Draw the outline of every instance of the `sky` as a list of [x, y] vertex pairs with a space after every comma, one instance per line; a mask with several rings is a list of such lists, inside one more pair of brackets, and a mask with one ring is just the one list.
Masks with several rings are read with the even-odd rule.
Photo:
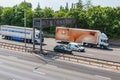
[[[66, 5], [66, 2], [68, 2], [70, 8], [71, 6], [71, 4], [74, 3], [78, 2], [78, 0], [25, 0], [26, 1], [32, 3], [32, 6], [34, 10], [37, 6], [39, 2], [41, 8], [47, 7], [51, 7], [52, 9], [57, 11], [58, 9], [59, 11], [59, 8], [61, 5], [64, 6]], [[105, 6], [116, 7], [120, 6], [120, 0], [91, 0], [92, 4], [92, 5], [96, 6], [99, 5], [104, 7]], [[0, 0], [0, 6], [7, 7], [12, 7], [17, 4], [19, 4], [23, 1], [25, 1], [23, 0]], [[82, 0], [83, 2], [83, 4], [85, 4], [87, 0]]]

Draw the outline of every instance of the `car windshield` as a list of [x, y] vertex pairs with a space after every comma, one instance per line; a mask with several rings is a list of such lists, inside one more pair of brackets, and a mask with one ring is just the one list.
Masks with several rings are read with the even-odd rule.
[[59, 48], [64, 49], [64, 47], [62, 46]]
[[78, 45], [79, 47], [83, 47], [83, 45]]
[[108, 40], [104, 40], [103, 42], [108, 43]]
[[77, 46], [76, 44], [75, 47], [79, 48], [78, 44]]
[[67, 49], [67, 47], [65, 46], [63, 46], [63, 49]]
[[101, 42], [108, 43], [108, 40], [101, 40], [103, 41]]

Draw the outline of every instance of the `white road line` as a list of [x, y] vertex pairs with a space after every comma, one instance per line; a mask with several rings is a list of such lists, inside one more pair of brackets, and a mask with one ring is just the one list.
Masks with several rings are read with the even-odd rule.
[[34, 73], [38, 73], [42, 75], [46, 75], [46, 73], [35, 70], [33, 70]]
[[96, 75], [94, 76], [98, 78], [98, 80], [111, 80], [111, 78], [98, 75]]

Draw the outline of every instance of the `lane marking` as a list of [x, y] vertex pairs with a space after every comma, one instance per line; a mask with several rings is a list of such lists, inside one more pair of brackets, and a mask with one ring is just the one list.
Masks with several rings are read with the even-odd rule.
[[95, 77], [99, 78], [97, 79], [107, 80], [111, 80], [111, 78], [98, 75], [95, 75]]
[[46, 73], [35, 70], [32, 71], [35, 73], [37, 73], [42, 75], [46, 75]]

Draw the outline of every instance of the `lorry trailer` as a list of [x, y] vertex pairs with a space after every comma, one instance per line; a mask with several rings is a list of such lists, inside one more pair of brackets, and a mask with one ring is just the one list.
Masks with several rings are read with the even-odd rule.
[[107, 48], [109, 46], [108, 39], [107, 35], [103, 33], [98, 30], [94, 30], [84, 29], [73, 28], [61, 27], [56, 27], [56, 40], [67, 42], [71, 42], [80, 43], [85, 46], [85, 45], [91, 47], [95, 46], [103, 48]]
[[[0, 28], [0, 32], [2, 36], [2, 38], [3, 38], [11, 40], [15, 40], [24, 41], [26, 38], [26, 42], [31, 43], [29, 42], [33, 42], [33, 29], [31, 28], [27, 28], [15, 26], [6, 25], [2, 25], [0, 26], [1, 30]], [[40, 31], [36, 29], [35, 30], [35, 41], [36, 43], [40, 43], [41, 42], [40, 39]], [[44, 40], [43, 35], [43, 31], [42, 34], [42, 43]]]

